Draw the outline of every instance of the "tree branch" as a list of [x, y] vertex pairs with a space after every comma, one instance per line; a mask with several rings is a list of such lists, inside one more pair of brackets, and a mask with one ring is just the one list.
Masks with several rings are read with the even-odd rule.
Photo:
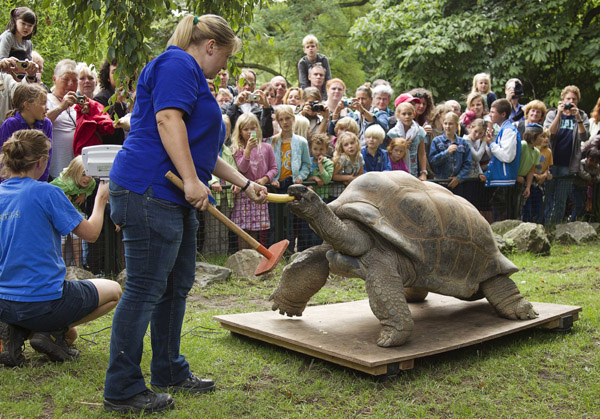
[[588, 11], [588, 12], [585, 16], [582, 23], [582, 28], [584, 29], [588, 27], [593, 19], [600, 14], [600, 6], [597, 6]]
[[366, 4], [369, 3], [370, 0], [359, 0], [352, 2], [338, 3], [337, 6], [341, 8], [346, 8], [350, 7], [361, 6]]
[[[276, 71], [266, 66], [260, 64], [254, 63], [243, 62], [239, 64], [239, 67], [243, 68], [245, 67], [258, 69], [269, 73], [274, 75], [275, 76], [281, 76], [285, 78], [283, 75]], [[286, 81], [287, 83], [287, 78]]]

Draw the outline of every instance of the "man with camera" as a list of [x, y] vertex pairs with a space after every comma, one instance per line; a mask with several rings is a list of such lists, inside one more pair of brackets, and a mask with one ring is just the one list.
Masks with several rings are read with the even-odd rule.
[[0, 125], [5, 119], [6, 114], [12, 107], [12, 97], [18, 84], [24, 80], [28, 83], [37, 83], [36, 73], [39, 67], [32, 61], [20, 61], [14, 57], [8, 57], [0, 60]]
[[544, 124], [544, 127], [549, 129], [551, 135], [550, 139], [553, 159], [553, 165], [550, 169], [553, 179], [549, 181], [546, 191], [545, 218], [545, 224], [556, 224], [562, 222], [565, 214], [565, 208], [568, 195], [571, 191], [573, 179], [567, 176], [575, 174], [579, 171], [579, 163], [581, 159], [581, 144], [589, 139], [589, 120], [587, 114], [577, 107], [580, 100], [580, 90], [576, 85], [565, 86], [561, 93], [561, 100], [558, 104], [557, 109], [548, 111]]
[[253, 113], [260, 121], [263, 138], [269, 137], [273, 135], [273, 120], [272, 118], [273, 110], [266, 97], [265, 93], [259, 90], [254, 90], [256, 81], [256, 75], [254, 71], [250, 69], [243, 69], [238, 80], [239, 94], [230, 102], [222, 105], [221, 109], [223, 113], [229, 116], [232, 127], [235, 127], [238, 117], [244, 113]]
[[518, 102], [520, 98], [524, 97], [523, 83], [519, 79], [515, 78], [511, 78], [506, 82], [505, 87], [505, 92], [506, 98], [511, 104], [512, 110], [508, 120], [512, 123], [517, 122], [524, 118], [524, 114], [522, 109], [522, 105]]

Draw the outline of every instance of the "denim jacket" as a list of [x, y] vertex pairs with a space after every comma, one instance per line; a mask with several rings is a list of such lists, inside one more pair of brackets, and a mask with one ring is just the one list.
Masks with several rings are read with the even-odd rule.
[[[309, 151], [308, 143], [306, 139], [293, 133], [291, 141], [291, 167], [293, 180], [299, 177], [303, 180], [307, 179], [310, 173], [312, 164]], [[278, 170], [274, 179], [278, 180], [281, 173], [281, 141], [273, 142], [273, 137], [264, 140], [272, 145]]]
[[[451, 177], [456, 177], [462, 182], [469, 175], [471, 168], [471, 150], [467, 142], [462, 138], [457, 136], [453, 143], [443, 134], [434, 138], [431, 146], [429, 158], [430, 164], [433, 170], [436, 179], [447, 179]], [[457, 149], [453, 154], [448, 153], [448, 148], [453, 144], [457, 144]]]

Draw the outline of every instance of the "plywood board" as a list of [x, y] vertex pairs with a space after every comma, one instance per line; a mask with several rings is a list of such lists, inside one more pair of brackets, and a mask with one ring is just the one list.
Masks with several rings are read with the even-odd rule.
[[389, 348], [377, 347], [376, 342], [380, 329], [379, 322], [372, 313], [367, 300], [327, 305], [307, 307], [302, 317], [287, 317], [273, 311], [214, 316], [221, 326], [231, 331], [375, 375], [388, 374], [390, 365], [397, 369], [411, 369], [415, 359], [456, 349], [475, 344], [529, 328], [556, 323], [562, 317], [571, 315], [575, 321], [582, 307], [542, 303], [532, 303], [541, 316], [535, 320], [515, 321], [499, 318], [486, 300], [468, 302], [436, 294], [429, 294], [425, 302], [408, 304], [415, 322], [413, 335], [404, 346]]

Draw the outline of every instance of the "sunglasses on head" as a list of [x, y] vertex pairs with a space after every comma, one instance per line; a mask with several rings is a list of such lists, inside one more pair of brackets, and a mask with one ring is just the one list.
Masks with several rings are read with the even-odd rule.
[[417, 98], [422, 98], [426, 96], [426, 94], [425, 93], [417, 92], [419, 93], [415, 93], [413, 96]]

